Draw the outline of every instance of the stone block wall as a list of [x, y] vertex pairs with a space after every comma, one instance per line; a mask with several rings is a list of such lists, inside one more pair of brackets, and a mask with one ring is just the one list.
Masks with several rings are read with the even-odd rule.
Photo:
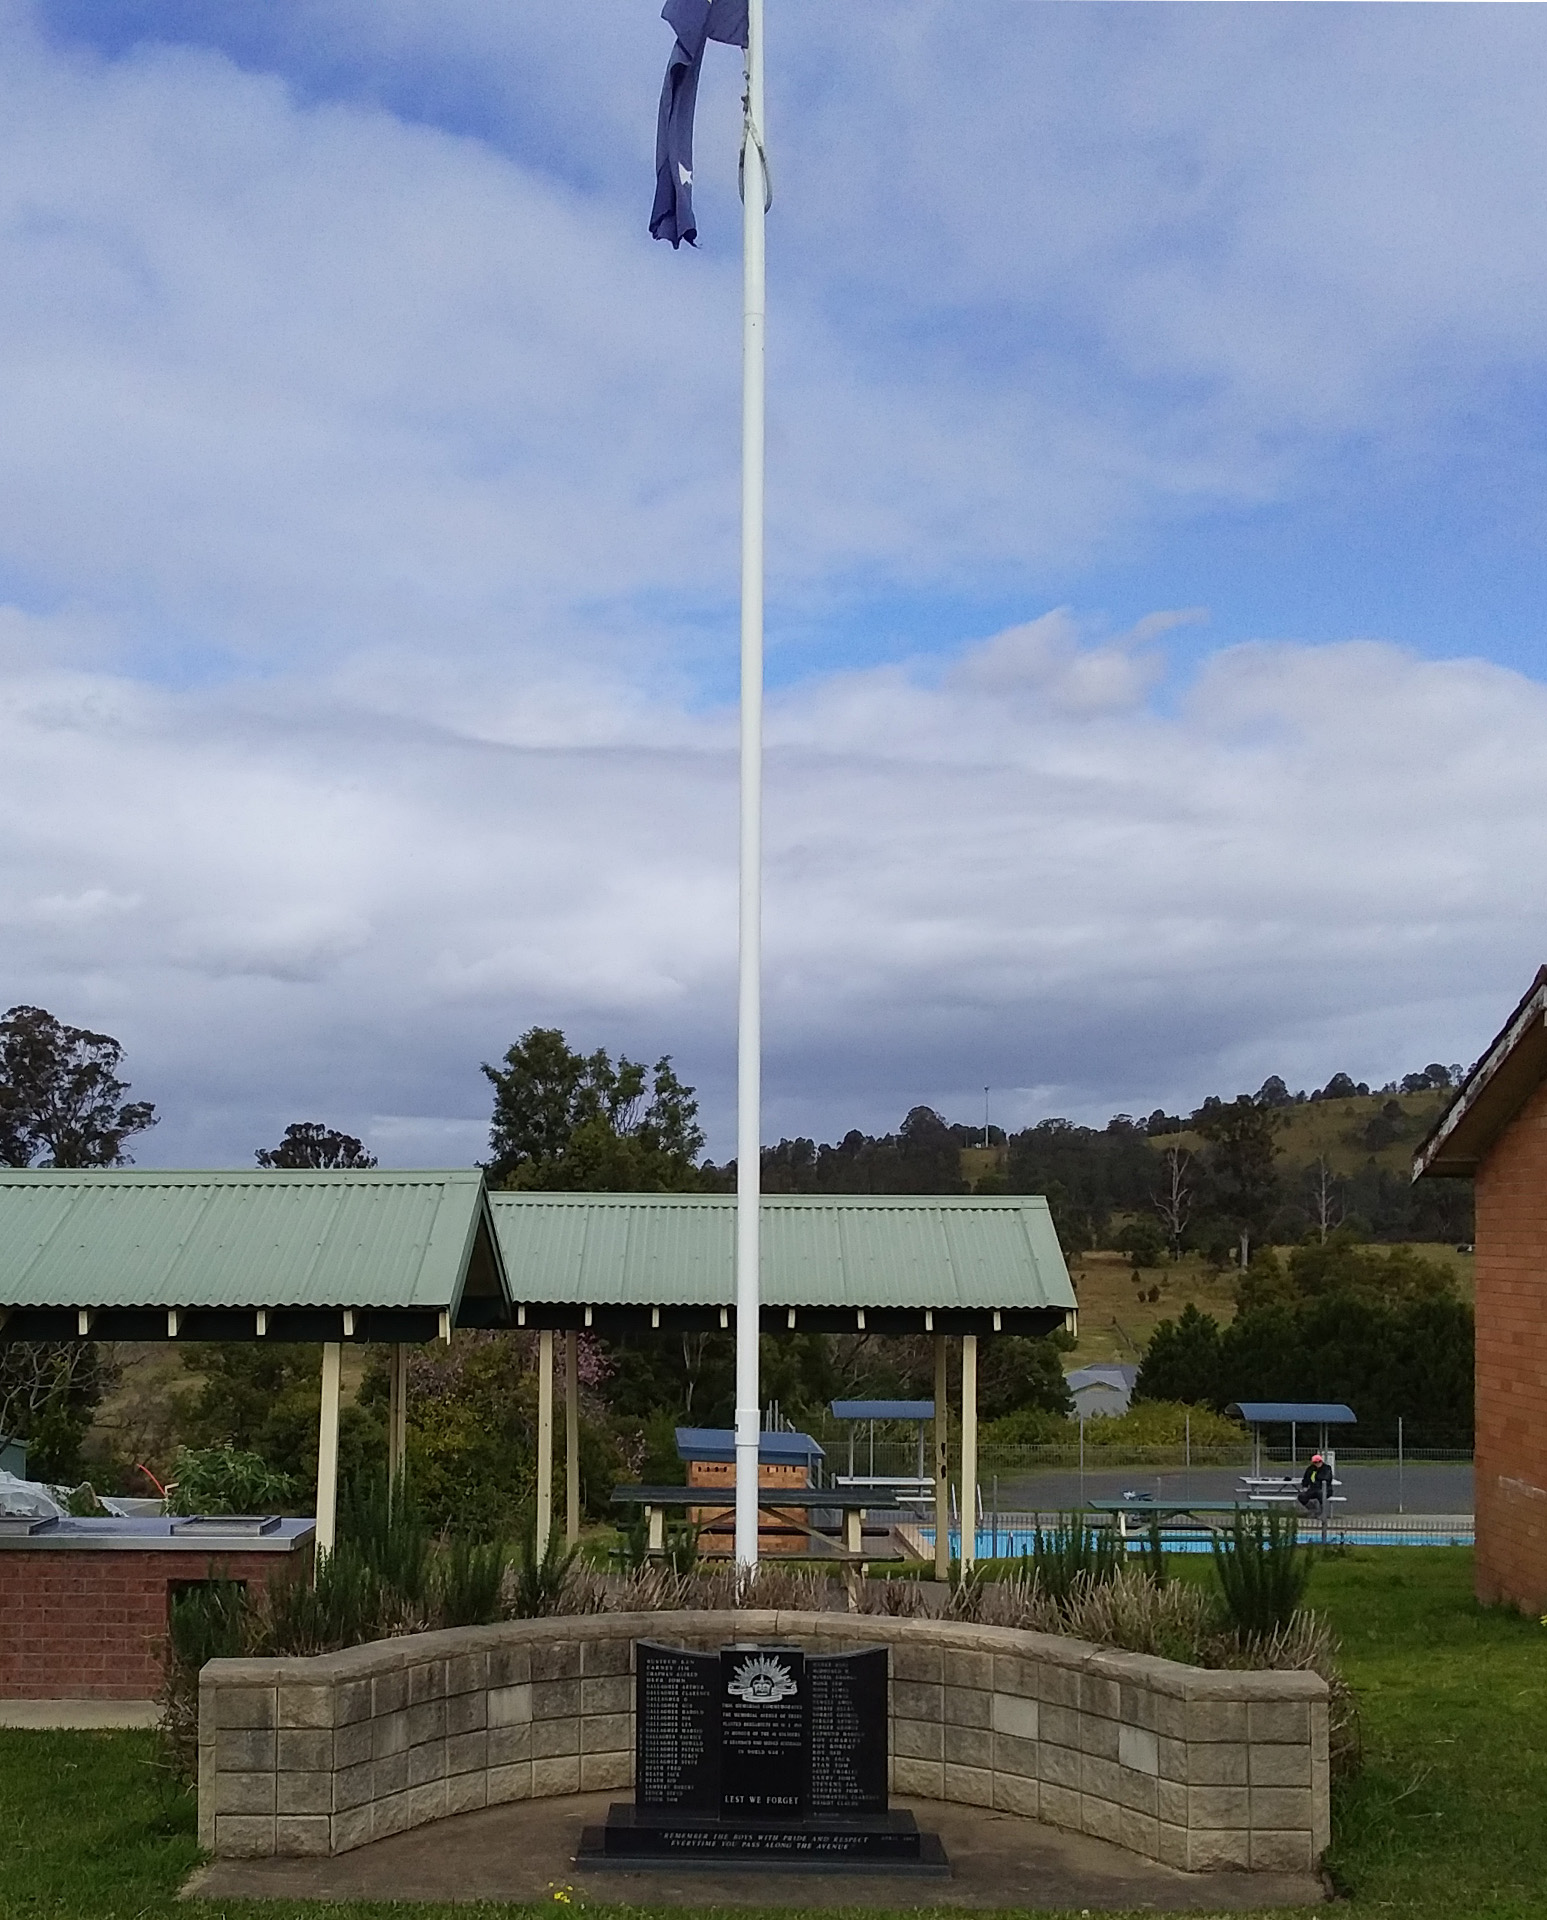
[[879, 1643], [889, 1646], [891, 1789], [900, 1796], [982, 1805], [1104, 1839], [1183, 1869], [1309, 1870], [1328, 1843], [1327, 1687], [1315, 1674], [1204, 1671], [1047, 1635], [913, 1619], [752, 1611], [569, 1617], [406, 1637], [315, 1659], [210, 1662], [201, 1677], [199, 1812], [201, 1844], [220, 1855], [332, 1854], [460, 1811], [522, 1799], [630, 1787], [633, 1769], [633, 1643], [640, 1638], [709, 1649], [734, 1641], [787, 1640], [823, 1652]]
[[1542, 1337], [1547, 1321], [1547, 1088], [1545, 1084], [1532, 1095], [1486, 1155], [1476, 1175], [1476, 1300], [1475, 1579], [1478, 1598], [1487, 1604], [1505, 1602], [1536, 1615], [1547, 1611], [1547, 1346]]

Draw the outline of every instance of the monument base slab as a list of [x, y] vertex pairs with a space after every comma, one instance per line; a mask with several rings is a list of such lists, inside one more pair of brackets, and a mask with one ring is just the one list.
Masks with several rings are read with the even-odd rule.
[[845, 1819], [817, 1816], [801, 1820], [726, 1820], [707, 1813], [646, 1811], [624, 1801], [612, 1804], [605, 1825], [584, 1827], [575, 1863], [591, 1868], [718, 1867], [741, 1862], [775, 1869], [899, 1873], [949, 1877], [952, 1869], [938, 1835], [920, 1830], [912, 1813], [901, 1811]]

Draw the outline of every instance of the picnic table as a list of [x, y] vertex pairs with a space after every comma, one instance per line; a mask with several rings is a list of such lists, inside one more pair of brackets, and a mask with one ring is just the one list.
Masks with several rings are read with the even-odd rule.
[[1238, 1513], [1243, 1505], [1240, 1499], [1228, 1500], [1195, 1499], [1144, 1494], [1136, 1497], [1098, 1498], [1088, 1501], [1088, 1508], [1093, 1512], [1115, 1517], [1120, 1540], [1129, 1538], [1127, 1523], [1130, 1518], [1138, 1518], [1143, 1524], [1156, 1517], [1162, 1520]]
[[[839, 1511], [842, 1520], [843, 1545], [836, 1557], [861, 1562], [863, 1521], [869, 1508], [878, 1504], [874, 1493], [837, 1487], [811, 1488], [758, 1488], [758, 1515], [767, 1515], [779, 1525], [804, 1534], [832, 1551], [828, 1536], [810, 1522], [811, 1510]], [[712, 1509], [715, 1518], [735, 1512], [735, 1486], [724, 1488], [678, 1485], [618, 1485], [612, 1491], [613, 1503], [642, 1505], [647, 1521], [647, 1549], [654, 1553], [664, 1552], [666, 1516], [671, 1509]]]

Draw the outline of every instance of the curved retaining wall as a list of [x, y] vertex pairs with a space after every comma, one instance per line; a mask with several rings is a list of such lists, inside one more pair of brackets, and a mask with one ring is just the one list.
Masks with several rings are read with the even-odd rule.
[[1312, 1673], [1202, 1670], [1045, 1634], [921, 1619], [749, 1610], [570, 1616], [403, 1637], [315, 1658], [210, 1661], [200, 1674], [199, 1835], [217, 1856], [328, 1855], [468, 1809], [633, 1784], [633, 1642], [648, 1639], [708, 1649], [733, 1641], [788, 1640], [822, 1652], [881, 1642], [892, 1652], [889, 1715], [892, 1790], [900, 1795], [986, 1806], [1113, 1842], [1183, 1869], [1310, 1870], [1329, 1841], [1327, 1685]]

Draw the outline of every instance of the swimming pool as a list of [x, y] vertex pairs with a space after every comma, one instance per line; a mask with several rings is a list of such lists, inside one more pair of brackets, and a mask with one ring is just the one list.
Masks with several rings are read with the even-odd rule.
[[[1329, 1529], [1328, 1544], [1371, 1546], [1473, 1546], [1473, 1528], [1452, 1525], [1427, 1531], [1416, 1529], [1361, 1528], [1356, 1524], [1341, 1524]], [[1015, 1558], [1032, 1553], [1033, 1541], [1032, 1529], [1001, 1526], [997, 1531], [980, 1527], [976, 1539], [977, 1559]], [[1198, 1528], [1161, 1527], [1161, 1544], [1166, 1553], [1210, 1553], [1211, 1536]], [[1131, 1553], [1142, 1551], [1148, 1540], [1144, 1532], [1129, 1535], [1126, 1546]], [[1320, 1529], [1313, 1525], [1302, 1530], [1301, 1540], [1308, 1545], [1320, 1543]], [[954, 1529], [949, 1536], [951, 1558], [959, 1558], [961, 1535]], [[933, 1552], [934, 1530], [922, 1527], [919, 1534], [927, 1552]]]

